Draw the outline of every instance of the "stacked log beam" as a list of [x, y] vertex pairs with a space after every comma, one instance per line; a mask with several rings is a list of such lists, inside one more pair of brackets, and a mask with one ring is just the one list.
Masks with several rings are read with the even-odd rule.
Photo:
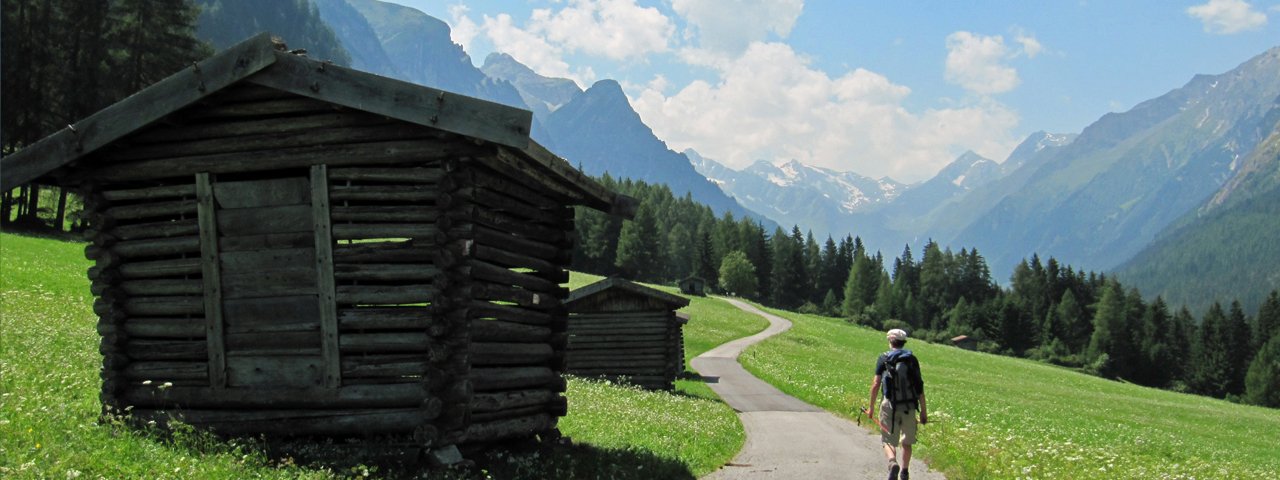
[[86, 204], [91, 226], [86, 257], [95, 262], [88, 272], [92, 292], [96, 297], [93, 310], [99, 317], [97, 329], [101, 336], [100, 351], [104, 358], [102, 400], [106, 414], [121, 414], [130, 403], [128, 399], [136, 391], [175, 386], [209, 386], [208, 363], [202, 347], [206, 341], [202, 297], [203, 293], [194, 176], [167, 183], [138, 186], [83, 185], [92, 192]]
[[565, 414], [568, 405], [562, 394], [566, 386], [562, 376], [565, 341], [565, 311], [563, 302], [569, 292], [559, 285], [567, 280], [568, 272], [563, 268], [568, 262], [571, 249], [572, 209], [526, 186], [531, 183], [514, 172], [491, 169], [483, 160], [447, 163], [442, 200], [447, 203], [448, 255], [459, 259], [455, 272], [467, 279], [464, 286], [451, 290], [450, 298], [466, 299], [465, 313], [470, 322], [471, 379], [475, 392], [467, 407], [470, 420], [462, 438], [467, 444], [538, 435], [557, 436], [556, 420]]
[[443, 173], [438, 162], [430, 161], [407, 166], [379, 165], [329, 168], [328, 175], [334, 241], [334, 269], [344, 388], [416, 385], [421, 393], [414, 411], [405, 412], [414, 422], [401, 424], [419, 445], [428, 449], [441, 443], [440, 424], [449, 422], [448, 397], [466, 366], [457, 364], [459, 348], [465, 349], [465, 342], [459, 342], [459, 330], [450, 327], [445, 314], [447, 306], [443, 299], [450, 285], [448, 268], [433, 254], [439, 231], [439, 183]]
[[570, 320], [571, 345], [567, 358], [568, 366], [567, 371], [571, 374], [625, 381], [645, 388], [670, 390], [674, 388], [674, 380], [683, 369], [683, 342], [681, 322], [671, 310], [574, 313]]

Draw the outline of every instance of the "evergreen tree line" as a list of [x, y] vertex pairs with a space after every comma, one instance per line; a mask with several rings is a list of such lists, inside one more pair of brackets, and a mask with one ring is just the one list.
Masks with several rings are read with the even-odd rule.
[[1213, 304], [1199, 322], [1185, 306], [1173, 311], [1160, 297], [1147, 303], [1139, 292], [1106, 275], [1082, 271], [1034, 256], [1016, 266], [1006, 289], [996, 283], [983, 256], [975, 249], [961, 249], [958, 253], [929, 240], [918, 261], [909, 245], [892, 261], [866, 249], [859, 237], [829, 238], [821, 243], [795, 226], [768, 233], [760, 222], [727, 213], [719, 217], [689, 196], [675, 197], [667, 186], [629, 180], [615, 180], [606, 174], [600, 181], [607, 187], [641, 201], [635, 220], [625, 221], [588, 209], [578, 210], [574, 269], [604, 275], [621, 275], [648, 282], [667, 283], [690, 276], [702, 277], [715, 289], [779, 308], [843, 317], [849, 322], [880, 329], [905, 328], [916, 338], [945, 343], [962, 334], [976, 340], [979, 350], [1044, 361], [1139, 384], [1280, 408], [1280, 292], [1273, 291], [1254, 316], [1247, 315], [1238, 302]]
[[[0, 62], [3, 66], [0, 82], [0, 102], [5, 108], [0, 124], [0, 148], [7, 155], [105, 107], [211, 54], [213, 50], [195, 37], [194, 24], [200, 9], [187, 0], [2, 0], [3, 13], [0, 28]], [[41, 192], [40, 185], [30, 185], [3, 193], [0, 199], [0, 221], [45, 225], [49, 220], [37, 215], [51, 209], [47, 204], [56, 199], [53, 227], [60, 230], [69, 207], [66, 191]]]

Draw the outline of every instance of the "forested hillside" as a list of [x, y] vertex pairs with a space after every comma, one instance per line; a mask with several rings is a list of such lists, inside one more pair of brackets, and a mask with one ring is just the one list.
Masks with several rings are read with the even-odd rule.
[[1105, 275], [1080, 270], [1035, 256], [1016, 265], [1006, 289], [995, 283], [985, 258], [974, 248], [957, 252], [928, 241], [918, 259], [909, 245], [893, 260], [866, 249], [859, 237], [829, 238], [820, 243], [797, 227], [768, 233], [758, 222], [726, 215], [719, 218], [689, 197], [675, 198], [667, 187], [603, 177], [604, 185], [642, 201], [635, 220], [625, 221], [586, 209], [578, 210], [574, 269], [664, 283], [690, 275], [701, 276], [718, 289], [780, 308], [840, 316], [851, 322], [878, 328], [906, 328], [916, 337], [944, 343], [961, 334], [975, 338], [983, 351], [1040, 360], [1145, 385], [1280, 407], [1280, 374], [1272, 366], [1280, 357], [1280, 292], [1273, 291], [1251, 317], [1237, 301], [1214, 302], [1199, 320], [1187, 309], [1160, 299], [1145, 300], [1141, 292]]
[[333, 62], [346, 67], [351, 64], [351, 57], [339, 42], [334, 32], [321, 18], [317, 7], [309, 0], [274, 0], [265, 2], [254, 0], [195, 0], [201, 11], [198, 21], [198, 35], [219, 49], [226, 48], [265, 30], [284, 40], [291, 49], [305, 49], [310, 57]]
[[[1, 38], [3, 71], [0, 75], [0, 102], [4, 108], [0, 129], [5, 155], [50, 134], [211, 54], [213, 50], [195, 38], [194, 27], [198, 8], [186, 0], [126, 0], [114, 1], [58, 0], [40, 1], [4, 0]], [[29, 185], [17, 190], [4, 192], [0, 204], [0, 218], [3, 222], [40, 223], [37, 217], [41, 186]], [[67, 193], [54, 189], [55, 223], [60, 230], [67, 211]]]
[[[1207, 206], [1191, 214], [1179, 225], [1118, 269], [1118, 275], [1150, 294], [1159, 294], [1175, 304], [1185, 303], [1195, 312], [1204, 312], [1213, 301], [1225, 301], [1229, 298], [1239, 298], [1247, 310], [1257, 308], [1271, 291], [1280, 287], [1280, 273], [1269, 266], [1280, 265], [1280, 220], [1280, 150], [1280, 123], [1276, 130], [1250, 157], [1245, 158], [1236, 175]], [[1280, 117], [1280, 107], [1271, 113]]]

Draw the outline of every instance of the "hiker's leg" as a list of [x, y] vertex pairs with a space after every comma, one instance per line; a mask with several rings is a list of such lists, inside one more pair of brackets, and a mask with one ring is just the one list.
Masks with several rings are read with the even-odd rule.
[[882, 442], [887, 459], [891, 464], [896, 463], [896, 453], [895, 449], [899, 444], [900, 429], [894, 419], [895, 412], [891, 403], [886, 400], [881, 405], [881, 410], [879, 414], [881, 425], [889, 429], [886, 431], [881, 429]]
[[917, 430], [916, 413], [915, 408], [902, 408], [902, 416], [897, 419], [900, 424], [901, 436], [901, 445], [902, 455], [901, 466], [903, 470], [908, 470], [912, 454], [912, 447], [916, 441]]

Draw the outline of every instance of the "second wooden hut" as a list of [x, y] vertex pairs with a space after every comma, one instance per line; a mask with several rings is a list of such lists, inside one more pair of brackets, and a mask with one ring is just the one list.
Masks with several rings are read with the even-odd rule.
[[619, 278], [609, 278], [571, 292], [565, 303], [569, 311], [567, 363], [567, 374], [622, 380], [650, 389], [672, 390], [677, 375], [683, 371], [683, 327], [689, 317], [674, 311], [689, 304], [690, 300]]

